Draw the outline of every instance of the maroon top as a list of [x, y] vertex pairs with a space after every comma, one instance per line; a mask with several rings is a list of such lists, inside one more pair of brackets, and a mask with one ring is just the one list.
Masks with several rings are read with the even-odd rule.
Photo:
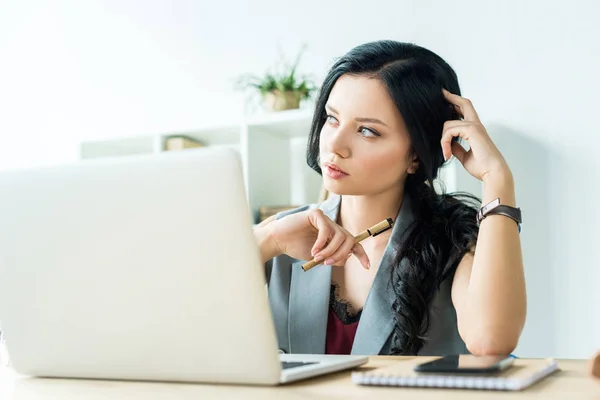
[[353, 344], [360, 317], [362, 310], [359, 311], [357, 315], [351, 315], [348, 311], [349, 305], [337, 299], [335, 295], [336, 289], [332, 284], [326, 334], [325, 354], [350, 354]]
[[329, 311], [326, 336], [326, 341], [325, 354], [350, 354], [359, 321], [349, 324], [343, 324], [331, 307]]

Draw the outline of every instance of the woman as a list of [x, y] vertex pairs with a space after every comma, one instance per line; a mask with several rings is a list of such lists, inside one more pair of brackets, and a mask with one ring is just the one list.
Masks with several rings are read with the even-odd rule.
[[[446, 62], [427, 49], [408, 43], [381, 41], [357, 46], [336, 62], [326, 77], [316, 104], [307, 153], [308, 164], [323, 176], [325, 188], [333, 195], [321, 204], [308, 205], [265, 220], [254, 230], [266, 265], [270, 301], [281, 351], [293, 353], [436, 355], [470, 352], [477, 355], [508, 354], [516, 347], [526, 317], [526, 295], [519, 235], [520, 210], [516, 208], [513, 173], [483, 127], [471, 102], [461, 96], [456, 74]], [[473, 177], [483, 181], [483, 200], [477, 205], [469, 195], [437, 195], [432, 188], [439, 169], [453, 154]], [[394, 221], [393, 229], [355, 244], [353, 236], [391, 216]], [[300, 266], [313, 257], [322, 264], [306, 272]], [[481, 204], [491, 209], [480, 222], [476, 217]], [[468, 152], [454, 139], [461, 138], [471, 146]]]

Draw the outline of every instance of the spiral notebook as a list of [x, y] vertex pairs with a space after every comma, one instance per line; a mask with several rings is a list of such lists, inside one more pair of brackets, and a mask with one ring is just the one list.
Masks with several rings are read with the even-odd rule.
[[438, 358], [434, 357], [429, 359], [419, 358], [407, 361], [399, 361], [393, 365], [366, 372], [352, 372], [352, 382], [361, 385], [391, 386], [452, 388], [497, 390], [514, 391], [522, 390], [541, 380], [559, 369], [555, 359], [517, 359], [511, 367], [499, 373], [482, 375], [476, 374], [420, 373], [413, 371], [414, 365]]

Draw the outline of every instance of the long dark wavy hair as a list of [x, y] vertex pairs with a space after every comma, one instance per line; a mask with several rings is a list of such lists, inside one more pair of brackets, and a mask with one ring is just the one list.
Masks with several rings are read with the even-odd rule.
[[461, 95], [456, 73], [441, 57], [429, 50], [414, 44], [386, 40], [367, 43], [354, 48], [335, 62], [325, 79], [318, 96], [307, 148], [307, 161], [309, 166], [320, 174], [319, 145], [320, 132], [326, 120], [325, 104], [335, 83], [340, 76], [347, 74], [378, 79], [383, 83], [401, 115], [409, 132], [412, 149], [418, 158], [419, 166], [415, 173], [408, 175], [405, 184], [405, 194], [411, 197], [416, 219], [408, 229], [403, 247], [395, 250], [390, 281], [396, 296], [393, 306], [395, 324], [392, 341], [392, 354], [415, 355], [424, 344], [429, 326], [429, 313], [431, 303], [442, 282], [452, 277], [462, 257], [473, 248], [477, 240], [478, 228], [475, 217], [480, 203], [480, 199], [466, 193], [438, 194], [434, 189], [434, 181], [444, 161], [440, 143], [444, 121], [460, 118], [454, 108], [443, 96], [442, 86], [452, 93]]

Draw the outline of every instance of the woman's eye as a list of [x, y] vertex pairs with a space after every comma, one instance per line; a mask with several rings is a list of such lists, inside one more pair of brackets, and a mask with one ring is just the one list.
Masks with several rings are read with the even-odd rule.
[[328, 123], [332, 124], [337, 122], [337, 120], [334, 116], [330, 115], [329, 116], [328, 114], [326, 119]]
[[371, 129], [363, 127], [361, 129], [360, 127], [360, 132], [363, 137], [376, 137], [380, 136], [380, 134]]

